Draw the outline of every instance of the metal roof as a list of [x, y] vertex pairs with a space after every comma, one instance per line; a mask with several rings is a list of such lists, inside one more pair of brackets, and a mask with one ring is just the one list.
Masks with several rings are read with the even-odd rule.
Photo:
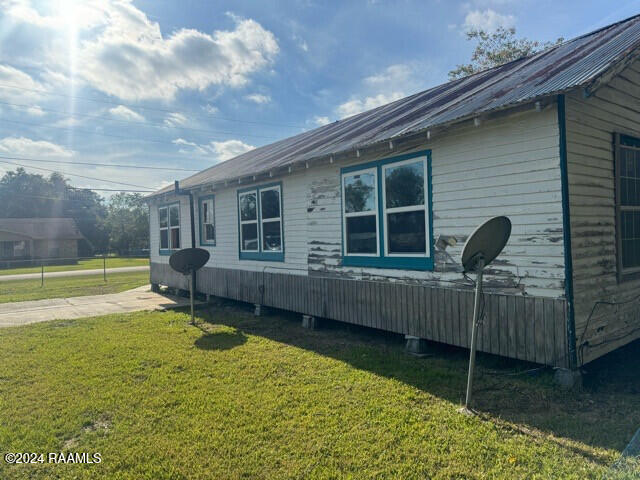
[[[371, 145], [496, 110], [511, 107], [579, 87], [587, 87], [628, 57], [640, 44], [640, 14], [537, 53], [473, 75], [446, 83], [379, 107], [283, 140], [257, 148], [188, 177], [180, 182], [182, 189], [254, 175], [290, 165]], [[153, 195], [173, 190], [171, 186], [158, 191]]]
[[78, 229], [74, 219], [70, 218], [0, 218], [0, 240], [2, 237], [2, 232], [6, 232], [28, 237], [35, 240], [48, 239], [83, 239], [84, 237]]

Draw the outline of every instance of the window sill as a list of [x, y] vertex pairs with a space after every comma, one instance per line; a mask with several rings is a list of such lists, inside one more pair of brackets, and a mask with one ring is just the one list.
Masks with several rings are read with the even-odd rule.
[[239, 255], [240, 260], [250, 260], [267, 261], [271, 261], [284, 262], [284, 252], [240, 252]]
[[394, 269], [413, 270], [431, 271], [434, 269], [433, 258], [401, 257], [383, 257], [351, 256], [343, 256], [343, 266], [350, 266], [380, 268]]
[[178, 249], [160, 249], [159, 251], [159, 255], [164, 256], [169, 256], [178, 251], [180, 250]]
[[215, 247], [216, 245], [216, 243], [214, 242], [201, 242], [200, 245], [202, 247]]

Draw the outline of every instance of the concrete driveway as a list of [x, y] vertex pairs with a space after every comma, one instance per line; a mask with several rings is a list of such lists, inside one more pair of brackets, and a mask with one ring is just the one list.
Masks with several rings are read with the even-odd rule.
[[[54, 272], [45, 272], [44, 275], [45, 279], [55, 277], [81, 276], [86, 275], [102, 275], [105, 271], [102, 269], [88, 269], [84, 270], [73, 270]], [[0, 275], [0, 282], [5, 281], [39, 279], [41, 278], [41, 273], [31, 273], [27, 274], [22, 274]], [[106, 268], [106, 274], [148, 271], [150, 266], [133, 266], [131, 267], [126, 267]]]
[[[189, 305], [189, 299], [185, 298], [150, 292], [150, 285], [114, 294], [50, 299], [0, 304], [0, 327], [18, 326], [56, 319], [71, 319], [117, 313], [122, 313], [146, 310], [163, 310], [181, 307]], [[195, 302], [199, 305], [203, 302]]]

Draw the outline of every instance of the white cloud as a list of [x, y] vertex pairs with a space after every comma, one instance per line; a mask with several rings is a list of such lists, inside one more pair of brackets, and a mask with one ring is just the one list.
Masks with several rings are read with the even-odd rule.
[[313, 119], [313, 123], [318, 126], [322, 126], [327, 124], [330, 123], [330, 120], [328, 116], [314, 116]]
[[254, 146], [247, 144], [239, 140], [229, 140], [225, 141], [213, 141], [209, 144], [211, 149], [217, 156], [218, 160], [223, 161], [232, 158], [255, 148]]
[[213, 114], [218, 112], [218, 108], [213, 105], [207, 103], [207, 104], [202, 107], [208, 114]]
[[127, 107], [120, 104], [119, 106], [109, 109], [110, 114], [115, 117], [121, 119], [129, 121], [133, 121], [142, 122], [146, 120], [143, 116]]
[[341, 118], [343, 118], [384, 105], [393, 101], [404, 97], [406, 95], [402, 92], [393, 92], [389, 94], [380, 94], [373, 96], [366, 97], [363, 99], [352, 99], [338, 106], [337, 111]]
[[25, 156], [50, 157], [70, 157], [75, 153], [60, 145], [46, 141], [37, 141], [24, 137], [6, 137], [0, 140], [0, 152], [7, 153], [14, 155]]
[[252, 94], [245, 96], [245, 100], [246, 99], [253, 102], [257, 104], [265, 104], [271, 102], [271, 98], [270, 96], [257, 93], [253, 94]]
[[395, 64], [388, 67], [383, 71], [377, 74], [368, 77], [363, 80], [365, 84], [375, 87], [384, 87], [384, 88], [406, 84], [411, 78], [415, 70], [406, 64]]
[[187, 117], [179, 112], [174, 112], [167, 115], [164, 121], [164, 124], [171, 127], [176, 126], [183, 125], [187, 123]]
[[497, 28], [502, 27], [506, 28], [514, 26], [516, 19], [514, 15], [506, 14], [501, 14], [491, 9], [487, 9], [483, 11], [479, 10], [475, 10], [468, 12], [465, 18], [464, 26], [465, 30], [474, 30], [495, 31]]
[[112, 1], [90, 0], [83, 2], [60, 2], [71, 7], [59, 9], [50, 6], [48, 14], [40, 13], [26, 0], [13, 0], [6, 3], [3, 13], [15, 23], [26, 23], [37, 27], [51, 37], [47, 42], [47, 67], [56, 70], [67, 70], [68, 57], [61, 54], [72, 24], [78, 29], [77, 64], [82, 66], [78, 71], [79, 77], [98, 90], [125, 100], [171, 99], [182, 89], [203, 90], [212, 85], [237, 87], [248, 83], [251, 75], [270, 66], [279, 50], [276, 37], [254, 20], [232, 16], [235, 25], [230, 29], [205, 33], [195, 29], [183, 28], [166, 35], [162, 33], [158, 23], [151, 20], [129, 0]]
[[171, 142], [181, 147], [179, 150], [180, 153], [189, 154], [196, 153], [200, 154], [215, 155], [216, 161], [223, 161], [232, 158], [255, 148], [254, 146], [245, 143], [239, 140], [234, 139], [225, 141], [212, 141], [207, 144], [198, 144], [194, 142], [188, 141], [182, 138], [177, 138]]
[[36, 116], [40, 117], [45, 115], [45, 113], [40, 106], [36, 105], [29, 107], [26, 110], [29, 115]]
[[40, 97], [39, 93], [32, 90], [42, 90], [43, 86], [28, 74], [20, 70], [10, 66], [0, 64], [0, 83], [4, 85], [18, 87], [20, 88], [0, 88], [0, 99], [7, 101], [26, 101], [36, 99]]

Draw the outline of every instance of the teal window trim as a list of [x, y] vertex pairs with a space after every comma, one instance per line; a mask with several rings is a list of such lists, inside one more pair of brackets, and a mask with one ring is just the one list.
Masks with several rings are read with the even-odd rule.
[[[199, 233], [199, 242], [201, 246], [216, 246], [217, 231], [215, 209], [216, 207], [215, 194], [205, 195], [207, 196], [198, 197], [198, 211]], [[213, 208], [212, 210], [214, 230], [214, 237], [213, 241], [204, 239], [203, 225], [203, 221], [202, 208], [204, 202], [212, 199], [212, 204]]]
[[[342, 262], [344, 266], [366, 267], [411, 270], [433, 270], [434, 266], [433, 216], [432, 197], [432, 174], [431, 149], [416, 152], [375, 161], [341, 168], [340, 174], [341, 222], [342, 241], [341, 242]], [[425, 211], [428, 216], [428, 240], [429, 256], [402, 256], [396, 255], [390, 256], [385, 253], [385, 241], [383, 193], [383, 166], [421, 157], [425, 158], [428, 194], [426, 200]], [[378, 251], [376, 255], [347, 255], [345, 247], [345, 227], [343, 207], [343, 201], [344, 189], [343, 178], [345, 174], [361, 171], [375, 169], [377, 182], [376, 200], [377, 204], [377, 221]]]
[[[284, 262], [285, 246], [283, 196], [282, 182], [273, 182], [271, 183], [240, 189], [237, 190], [237, 205], [238, 243], [239, 260], [252, 260], [265, 261]], [[281, 251], [275, 252], [267, 251], [263, 251], [262, 230], [261, 191], [274, 188], [278, 186], [280, 206]], [[244, 193], [256, 191], [256, 196], [258, 247], [258, 251], [242, 251], [241, 246], [242, 241], [240, 207], [240, 195]]]
[[169, 256], [175, 252], [179, 250], [179, 248], [172, 248], [164, 249], [160, 248], [161, 241], [160, 234], [160, 209], [167, 208], [168, 235], [168, 239], [169, 245], [171, 242], [171, 234], [170, 215], [169, 211], [170, 207], [174, 206], [178, 206], [178, 225], [180, 240], [181, 242], [181, 210], [179, 202], [169, 202], [171, 203], [159, 204], [157, 208], [158, 214], [159, 255], [164, 256]]

